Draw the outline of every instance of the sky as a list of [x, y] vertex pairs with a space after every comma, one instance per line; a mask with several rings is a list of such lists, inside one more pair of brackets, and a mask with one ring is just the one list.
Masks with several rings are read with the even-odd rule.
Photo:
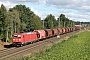
[[50, 14], [54, 15], [56, 18], [57, 19], [61, 13], [62, 14], [63, 14], [68, 18], [74, 21], [86, 22], [90, 22], [90, 0], [0, 0], [0, 5], [3, 4], [4, 4], [4, 5], [7, 9], [8, 11], [8, 9], [13, 7], [18, 4], [23, 4], [27, 6], [25, 7], [29, 7], [34, 13], [40, 17], [42, 18], [40, 19], [45, 19], [46, 16]]

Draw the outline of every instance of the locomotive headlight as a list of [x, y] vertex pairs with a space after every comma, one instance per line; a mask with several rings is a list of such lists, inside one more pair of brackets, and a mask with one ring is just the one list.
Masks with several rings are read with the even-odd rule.
[[15, 40], [14, 38], [13, 40]]

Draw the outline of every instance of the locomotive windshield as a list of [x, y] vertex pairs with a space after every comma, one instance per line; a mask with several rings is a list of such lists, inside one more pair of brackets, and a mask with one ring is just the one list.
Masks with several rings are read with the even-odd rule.
[[21, 38], [21, 35], [14, 35], [14, 38]]

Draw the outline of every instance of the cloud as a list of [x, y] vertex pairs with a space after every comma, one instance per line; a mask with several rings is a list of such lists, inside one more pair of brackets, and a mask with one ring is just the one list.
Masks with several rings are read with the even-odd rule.
[[[11, 8], [17, 4], [27, 4], [27, 2], [29, 6], [34, 13], [39, 16], [43, 19], [44, 18], [49, 14], [51, 14], [55, 16], [56, 18], [61, 14], [63, 14], [67, 17], [72, 20], [74, 19], [74, 21], [89, 21], [90, 17], [89, 19], [90, 13], [90, 0], [0, 0], [0, 5], [3, 4], [8, 8]], [[42, 6], [36, 6], [39, 5], [40, 5], [40, 4], [45, 6], [40, 7]], [[29, 4], [30, 3], [34, 4], [34, 6]], [[40, 8], [35, 8], [38, 7]]]
[[[62, 11], [58, 11], [58, 13], [63, 13], [64, 14], [71, 19], [74, 19], [75, 21], [79, 21], [77, 20], [82, 21], [90, 21], [89, 19], [90, 19], [89, 17], [90, 15], [89, 11], [90, 13], [90, 0], [81, 0], [83, 1], [79, 0], [47, 0], [46, 3], [47, 7], [48, 6], [54, 7], [58, 9], [64, 9]], [[70, 9], [72, 10], [69, 10]], [[77, 11], [74, 11], [75, 10]]]
[[8, 1], [2, 2], [0, 0], [0, 7], [2, 3], [7, 9], [11, 8], [17, 4], [12, 3]]
[[39, 0], [0, 0], [0, 1], [4, 2], [8, 2], [7, 1], [12, 3], [17, 4], [29, 3], [33, 3], [37, 4], [41, 3], [45, 3], [45, 1]]
[[30, 7], [31, 11], [32, 11], [37, 15], [41, 17], [42, 17], [42, 13], [41, 13], [37, 10], [36, 10], [32, 7]]
[[82, 10], [88, 10], [86, 11], [90, 10], [90, 6], [89, 3], [90, 5], [90, 0], [81, 0], [83, 1], [79, 0], [50, 0], [52, 1], [48, 0], [46, 2], [47, 5], [55, 7], [59, 9], [64, 8], [65, 9], [69, 9]]
[[78, 13], [74, 13], [70, 12], [72, 13], [64, 13], [68, 18], [75, 21], [78, 21], [83, 22], [81, 21], [85, 22], [89, 22], [90, 17], [89, 19], [90, 14], [84, 13], [86, 14]]

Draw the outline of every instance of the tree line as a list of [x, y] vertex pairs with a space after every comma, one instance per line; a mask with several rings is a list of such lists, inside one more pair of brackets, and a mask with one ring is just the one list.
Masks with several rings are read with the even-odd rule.
[[60, 14], [60, 16], [56, 19], [54, 15], [51, 14], [47, 15], [45, 19], [41, 20], [41, 18], [32, 11], [31, 10], [30, 8], [25, 6], [26, 5], [20, 5], [22, 4], [14, 6], [13, 8], [9, 8], [9, 10], [7, 10], [5, 6], [2, 4], [0, 8], [0, 40], [5, 41], [6, 41], [6, 42], [11, 40], [14, 33], [27, 32], [28, 32], [39, 29], [49, 29], [58, 28], [60, 22], [60, 28], [67, 27], [73, 27], [74, 21], [70, 20], [71, 19], [66, 18], [64, 14]]

